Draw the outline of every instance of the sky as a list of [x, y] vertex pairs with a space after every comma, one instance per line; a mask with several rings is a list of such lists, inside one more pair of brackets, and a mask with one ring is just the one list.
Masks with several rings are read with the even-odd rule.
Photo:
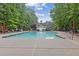
[[38, 18], [38, 22], [43, 21], [41, 22], [51, 21], [50, 13], [51, 9], [55, 8], [54, 7], [54, 4], [52, 3], [27, 3], [26, 6], [27, 6], [33, 10], [35, 11], [35, 13]]

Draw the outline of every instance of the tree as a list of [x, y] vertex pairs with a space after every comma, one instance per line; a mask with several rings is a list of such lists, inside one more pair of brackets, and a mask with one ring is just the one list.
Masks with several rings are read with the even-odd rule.
[[31, 28], [31, 24], [32, 25], [34, 21], [37, 21], [37, 18], [34, 11], [26, 7], [25, 4], [19, 3], [20, 4], [14, 3], [10, 4], [9, 2], [9, 4], [5, 3], [6, 4], [0, 4], [0, 24], [5, 24], [5, 26], [7, 26], [9, 30], [11, 30], [20, 29], [18, 30], [23, 29], [21, 30], [26, 29], [27, 30]]
[[79, 28], [78, 24], [79, 26], [78, 21], [79, 23], [79, 16], [78, 18], [79, 14], [79, 4], [73, 4], [75, 3], [70, 4], [64, 3], [62, 4], [55, 4], [55, 8], [52, 10], [51, 10], [50, 14], [51, 12], [51, 18], [53, 19], [54, 23], [56, 26], [58, 30], [69, 30], [73, 29], [74, 31], [75, 33], [78, 27]]

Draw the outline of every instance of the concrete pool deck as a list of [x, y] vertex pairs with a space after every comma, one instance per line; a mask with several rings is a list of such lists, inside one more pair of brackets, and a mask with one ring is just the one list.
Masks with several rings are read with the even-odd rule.
[[79, 45], [75, 43], [73, 42], [75, 41], [63, 40], [7, 40], [9, 41], [5, 40], [0, 40], [0, 55], [7, 56], [56, 56], [54, 55], [58, 56], [56, 55], [60, 56], [64, 56], [62, 55], [68, 56], [66, 55], [70, 56], [75, 55], [77, 56], [78, 55], [79, 57]]
[[[29, 39], [25, 40], [24, 39], [22, 40], [9, 40], [5, 39], [5, 38], [0, 40], [0, 55], [3, 56], [79, 56], [79, 45], [78, 41], [68, 39], [68, 37], [64, 39], [59, 39], [55, 40], [54, 38], [54, 40], [48, 39], [50, 40], [46, 39], [43, 39], [31, 40], [32, 39], [28, 40]], [[58, 33], [61, 34], [67, 34], [65, 33]], [[62, 35], [65, 36], [67, 35]]]

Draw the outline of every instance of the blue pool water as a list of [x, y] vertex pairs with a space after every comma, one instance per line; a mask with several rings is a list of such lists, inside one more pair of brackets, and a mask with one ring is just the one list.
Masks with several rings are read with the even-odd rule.
[[57, 34], [58, 33], [51, 31], [47, 31], [43, 32], [27, 32], [17, 35], [15, 35], [8, 37], [5, 38], [12, 39], [56, 39], [61, 38], [55, 34]]

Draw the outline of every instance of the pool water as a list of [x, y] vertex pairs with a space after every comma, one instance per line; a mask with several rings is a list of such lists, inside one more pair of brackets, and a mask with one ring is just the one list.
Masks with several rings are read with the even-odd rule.
[[44, 32], [27, 32], [17, 35], [15, 35], [8, 37], [5, 38], [12, 39], [59, 39], [60, 37], [56, 35], [58, 33], [51, 31], [46, 31]]

